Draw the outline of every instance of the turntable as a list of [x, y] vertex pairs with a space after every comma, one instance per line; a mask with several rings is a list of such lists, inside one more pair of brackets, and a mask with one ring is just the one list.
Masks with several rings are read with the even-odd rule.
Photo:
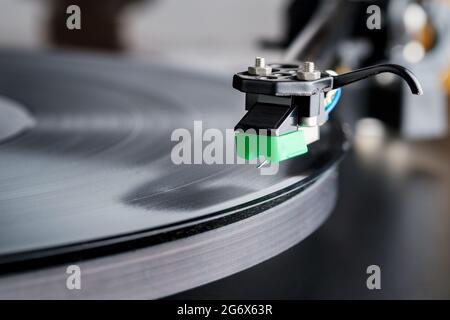
[[[0, 298], [159, 298], [210, 282], [255, 265], [293, 246], [317, 229], [330, 213], [336, 199], [336, 167], [347, 147], [346, 137], [340, 125], [331, 121], [322, 127], [320, 141], [311, 145], [307, 155], [281, 162], [277, 175], [261, 175], [253, 164], [204, 164], [176, 165], [169, 159], [172, 147], [171, 134], [177, 128], [192, 128], [194, 120], [202, 120], [204, 128], [232, 129], [242, 113], [242, 96], [231, 88], [229, 76], [207, 75], [162, 64], [148, 65], [125, 58], [69, 53], [31, 53], [4, 50], [0, 55], [0, 94], [2, 98], [2, 128], [9, 126], [0, 143]], [[67, 267], [71, 265], [80, 267], [82, 290], [67, 290]]]
[[[340, 87], [382, 72], [394, 73], [405, 79], [413, 94], [422, 94], [420, 84], [410, 71], [398, 65], [378, 65], [343, 74], [316, 71], [307, 61], [303, 69], [296, 65], [265, 65], [259, 57], [255, 66], [234, 76], [233, 87], [246, 93], [246, 114], [233, 130], [234, 124], [241, 114], [241, 96], [231, 89], [228, 77], [201, 74], [162, 64], [147, 65], [126, 58], [68, 53], [30, 53], [6, 51], [0, 53], [1, 135], [0, 156], [0, 298], [160, 298], [222, 278], [255, 265], [289, 248], [305, 238], [321, 225], [330, 213], [336, 200], [337, 164], [349, 146], [340, 123], [328, 119], [340, 95]], [[264, 156], [260, 171], [247, 162], [198, 161], [206, 141], [217, 140], [211, 133], [231, 132], [236, 131], [237, 155], [248, 160]], [[174, 141], [180, 132], [187, 132], [196, 161], [174, 162]], [[264, 129], [254, 137], [272, 147], [262, 148], [238, 143], [252, 136], [241, 129]], [[80, 279], [75, 291], [66, 283], [72, 269], [78, 271]], [[276, 164], [276, 174], [263, 174], [266, 164]], [[181, 153], [191, 155], [190, 144]], [[193, 126], [193, 139], [188, 133]]]

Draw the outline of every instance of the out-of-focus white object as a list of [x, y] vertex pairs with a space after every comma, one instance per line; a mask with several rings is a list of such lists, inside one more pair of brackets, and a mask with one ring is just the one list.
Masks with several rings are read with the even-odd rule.
[[427, 15], [423, 7], [416, 3], [410, 3], [407, 7], [403, 16], [403, 21], [405, 28], [408, 33], [414, 33], [418, 32], [423, 29], [427, 22]]
[[410, 63], [417, 63], [421, 61], [424, 58], [425, 54], [425, 50], [423, 46], [420, 42], [416, 41], [411, 41], [404, 46], [403, 51], [403, 55], [405, 60]]
[[[448, 66], [450, 53], [450, 8], [448, 4], [442, 1], [425, 1], [420, 5], [409, 0], [397, 0], [390, 2], [389, 14], [388, 18], [392, 25], [391, 39], [396, 41], [390, 44], [393, 49], [391, 53], [391, 61], [406, 66], [414, 72], [422, 85], [424, 93], [422, 96], [410, 96], [408, 87], [403, 85], [401, 120], [401, 126], [400, 130], [403, 137], [411, 139], [422, 139], [437, 138], [446, 135], [448, 130], [447, 115], [447, 95], [443, 89], [441, 75]], [[437, 35], [437, 41], [432, 49], [425, 53], [422, 43], [416, 43], [412, 32], [424, 27], [427, 21], [431, 21]]]

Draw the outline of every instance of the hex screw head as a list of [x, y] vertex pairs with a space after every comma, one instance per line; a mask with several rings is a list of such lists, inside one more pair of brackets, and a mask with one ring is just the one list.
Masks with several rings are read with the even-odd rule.
[[256, 57], [255, 60], [255, 65], [253, 66], [249, 66], [248, 69], [249, 74], [253, 75], [266, 76], [270, 75], [272, 71], [272, 68], [267, 66], [266, 65], [265, 59], [262, 57]]
[[313, 62], [307, 61], [301, 64], [299, 69], [297, 72], [297, 79], [306, 81], [319, 80], [321, 76], [321, 72], [317, 70], [315, 70], [315, 65]]

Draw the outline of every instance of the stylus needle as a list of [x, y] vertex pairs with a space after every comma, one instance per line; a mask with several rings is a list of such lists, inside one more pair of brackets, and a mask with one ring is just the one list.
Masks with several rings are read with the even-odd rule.
[[262, 167], [269, 162], [268, 161], [266, 158], [264, 161], [257, 166], [258, 169]]

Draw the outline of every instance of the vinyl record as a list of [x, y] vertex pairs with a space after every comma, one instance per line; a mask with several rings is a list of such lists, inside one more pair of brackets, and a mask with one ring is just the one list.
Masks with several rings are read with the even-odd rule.
[[[165, 64], [144, 64], [128, 59], [97, 55], [50, 53], [34, 54], [19, 52], [0, 52], [0, 114], [0, 125], [5, 128], [0, 145], [0, 264], [5, 275], [2, 279], [10, 284], [11, 273], [28, 272], [70, 262], [109, 257], [136, 250], [152, 248], [162, 254], [164, 245], [172, 246], [199, 236], [214, 239], [211, 233], [230, 226], [234, 228], [272, 210], [270, 220], [283, 212], [301, 218], [295, 227], [286, 220], [286, 226], [299, 233], [283, 245], [247, 261], [243, 258], [241, 266], [198, 280], [187, 281], [183, 289], [233, 273], [268, 258], [301, 240], [319, 226], [330, 212], [335, 199], [335, 167], [346, 147], [345, 135], [337, 124], [324, 125], [321, 141], [313, 144], [307, 155], [281, 163], [277, 175], [262, 175], [253, 164], [174, 164], [171, 159], [171, 151], [176, 142], [170, 140], [175, 129], [184, 128], [193, 133], [194, 121], [202, 121], [202, 129], [215, 128], [223, 131], [233, 127], [243, 114], [243, 95], [231, 88], [231, 77], [202, 73]], [[312, 188], [320, 188], [325, 192], [308, 196], [302, 203], [293, 200]], [[166, 284], [166, 291], [154, 291], [147, 296], [158, 297], [181, 290]], [[238, 242], [247, 241], [256, 248], [254, 239], [241, 238]], [[291, 204], [278, 210], [272, 209], [285, 205], [288, 200]], [[90, 291], [97, 298], [101, 293]], [[271, 226], [261, 225], [261, 230]]]

